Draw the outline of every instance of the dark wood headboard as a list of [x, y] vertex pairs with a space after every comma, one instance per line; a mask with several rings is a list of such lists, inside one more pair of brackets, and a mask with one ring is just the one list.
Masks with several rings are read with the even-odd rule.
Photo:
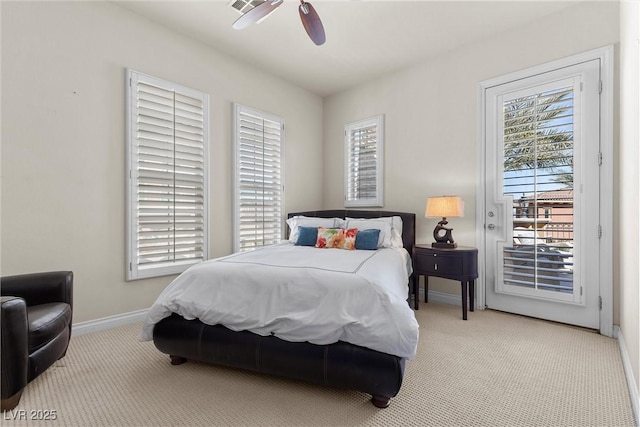
[[300, 215], [312, 217], [329, 218], [337, 217], [342, 218], [350, 217], [353, 218], [378, 218], [383, 217], [398, 216], [402, 218], [403, 224], [402, 240], [404, 248], [408, 251], [411, 256], [413, 255], [413, 247], [415, 243], [415, 227], [416, 217], [415, 213], [388, 211], [360, 210], [350, 210], [345, 209], [341, 210], [324, 210], [297, 212], [288, 213], [288, 218]]

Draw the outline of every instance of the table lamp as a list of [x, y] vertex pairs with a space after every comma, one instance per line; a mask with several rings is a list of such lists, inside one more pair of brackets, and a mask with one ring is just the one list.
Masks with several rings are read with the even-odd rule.
[[440, 217], [442, 218], [433, 231], [435, 242], [432, 243], [432, 247], [443, 248], [456, 248], [457, 246], [452, 237], [452, 229], [444, 226], [448, 224], [447, 217], [464, 217], [464, 202], [460, 196], [439, 196], [437, 197], [429, 197], [426, 204], [425, 217], [429, 218]]

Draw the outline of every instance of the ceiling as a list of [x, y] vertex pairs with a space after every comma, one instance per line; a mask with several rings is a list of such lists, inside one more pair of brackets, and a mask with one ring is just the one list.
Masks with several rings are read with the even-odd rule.
[[338, 0], [310, 0], [324, 24], [327, 40], [323, 46], [315, 46], [305, 32], [298, 14], [299, 0], [287, 0], [271, 15], [261, 22], [243, 30], [235, 30], [230, 26], [241, 15], [229, 6], [229, 0], [177, 0], [173, 1], [115, 1], [121, 6], [173, 30], [200, 41], [223, 53], [282, 78], [321, 96], [329, 95], [390, 72], [413, 65], [476, 40], [514, 28], [576, 4], [579, 0], [563, 1], [462, 1]]

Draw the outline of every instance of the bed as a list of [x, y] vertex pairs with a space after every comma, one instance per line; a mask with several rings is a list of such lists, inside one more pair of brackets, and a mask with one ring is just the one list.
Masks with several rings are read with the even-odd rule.
[[[326, 210], [289, 213], [288, 217], [379, 219], [393, 217], [402, 218], [401, 249], [394, 249], [407, 263], [403, 284], [394, 283], [391, 291], [380, 291], [386, 285], [385, 271], [397, 268], [383, 263], [395, 257], [390, 248], [367, 251], [344, 251], [335, 249], [299, 248], [294, 250], [288, 242], [264, 250], [264, 257], [295, 263], [298, 253], [307, 254], [313, 251], [313, 256], [306, 255], [305, 268], [287, 264], [285, 270], [294, 270], [293, 276], [288, 276], [269, 293], [259, 288], [248, 292], [242, 285], [259, 277], [263, 287], [269, 289], [272, 263], [263, 270], [251, 270], [265, 263], [259, 250], [204, 262], [182, 274], [162, 293], [150, 310], [144, 325], [142, 340], [152, 339], [158, 350], [169, 355], [172, 364], [177, 365], [192, 360], [238, 368], [366, 393], [372, 396], [371, 401], [376, 407], [385, 408], [401, 388], [406, 360], [414, 356], [417, 345], [417, 323], [408, 303], [408, 295], [417, 297], [410, 262], [415, 239], [415, 213], [355, 210]], [[274, 318], [271, 307], [285, 304], [296, 307], [287, 298], [295, 298], [302, 302], [314, 301], [309, 295], [318, 295], [320, 284], [314, 277], [321, 274], [335, 279], [328, 285], [338, 300], [356, 299], [370, 306], [369, 310], [353, 307], [353, 313], [347, 313], [331, 299], [316, 298], [317, 310], [305, 310]], [[217, 303], [232, 307], [225, 313], [210, 309], [211, 302], [206, 298], [184, 296], [208, 287], [212, 271], [223, 278], [213, 281]], [[314, 316], [324, 328], [314, 325], [299, 327], [291, 318]], [[233, 304], [248, 306], [252, 316], [256, 313], [256, 319], [238, 315]], [[343, 255], [329, 271], [318, 263], [337, 255]], [[246, 271], [246, 275], [230, 276], [231, 267]], [[362, 333], [362, 324], [366, 324], [370, 332]], [[334, 328], [326, 332], [325, 322]], [[332, 325], [339, 320], [343, 322], [343, 326]], [[300, 277], [302, 269], [309, 276]], [[369, 279], [366, 274], [382, 279]]]

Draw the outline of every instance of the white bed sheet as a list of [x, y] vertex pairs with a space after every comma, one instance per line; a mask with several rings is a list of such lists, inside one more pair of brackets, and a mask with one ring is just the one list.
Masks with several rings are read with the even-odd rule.
[[148, 312], [141, 335], [142, 340], [151, 340], [154, 324], [176, 312], [186, 319], [197, 319], [209, 325], [221, 324], [235, 331], [247, 330], [263, 336], [274, 335], [286, 341], [326, 344], [343, 341], [409, 359], [415, 356], [418, 339], [418, 325], [413, 311], [407, 303], [409, 277], [412, 271], [409, 254], [402, 248], [382, 248], [374, 251], [330, 249], [295, 246], [288, 242], [204, 262], [190, 268], [174, 280], [161, 294]]

